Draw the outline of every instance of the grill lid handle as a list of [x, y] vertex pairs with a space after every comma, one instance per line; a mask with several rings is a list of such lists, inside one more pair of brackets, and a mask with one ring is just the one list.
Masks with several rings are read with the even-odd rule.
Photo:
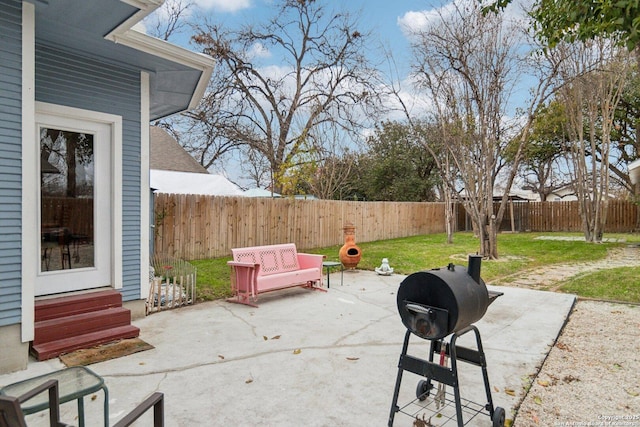
[[407, 310], [416, 314], [422, 314], [426, 315], [432, 320], [434, 320], [436, 316], [435, 312], [432, 309], [418, 304], [412, 303], [407, 302], [405, 306], [406, 306]]

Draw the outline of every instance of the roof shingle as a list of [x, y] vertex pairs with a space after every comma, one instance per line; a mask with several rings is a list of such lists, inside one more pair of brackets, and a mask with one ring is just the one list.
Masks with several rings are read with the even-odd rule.
[[209, 172], [194, 158], [164, 129], [154, 126], [150, 126], [150, 169], [209, 174]]

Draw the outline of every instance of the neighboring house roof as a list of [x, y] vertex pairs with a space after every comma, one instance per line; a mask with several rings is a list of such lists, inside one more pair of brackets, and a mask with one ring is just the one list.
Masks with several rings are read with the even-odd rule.
[[150, 187], [158, 192], [174, 194], [193, 194], [227, 196], [243, 196], [242, 190], [222, 175], [211, 174], [190, 155], [184, 149], [167, 131], [158, 127], [150, 126]]
[[150, 101], [150, 118], [153, 120], [195, 107], [203, 95], [213, 70], [214, 62], [211, 57], [188, 50], [142, 33], [131, 28], [163, 3], [158, 0], [83, 0], [54, 0], [40, 1], [30, 0], [35, 6], [35, 37], [40, 46], [62, 47], [74, 52], [81, 52], [88, 57], [100, 60], [107, 60], [145, 70], [149, 73]]
[[184, 149], [166, 130], [155, 126], [150, 126], [150, 168], [160, 170], [177, 171], [194, 173], [207, 174], [208, 172], [199, 162], [188, 153]]
[[241, 189], [221, 175], [172, 171], [150, 169], [150, 187], [161, 193], [178, 194], [195, 194], [225, 196], [242, 196], [243, 193]]
[[[576, 199], [574, 190], [569, 186], [565, 186], [555, 190], [548, 194], [546, 200], [549, 201], [568, 201]], [[509, 196], [514, 200], [540, 201], [540, 194], [530, 189], [519, 189], [515, 188], [517, 189], [513, 189], [509, 192]]]

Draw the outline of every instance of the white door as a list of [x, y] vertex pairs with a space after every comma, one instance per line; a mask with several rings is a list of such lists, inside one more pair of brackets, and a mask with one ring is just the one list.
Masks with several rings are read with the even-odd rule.
[[40, 154], [38, 196], [40, 234], [37, 232], [41, 258], [38, 263], [35, 295], [48, 295], [112, 285], [113, 262], [112, 257], [112, 157], [113, 129], [109, 123], [56, 115], [50, 112], [36, 114], [36, 130], [38, 149]]

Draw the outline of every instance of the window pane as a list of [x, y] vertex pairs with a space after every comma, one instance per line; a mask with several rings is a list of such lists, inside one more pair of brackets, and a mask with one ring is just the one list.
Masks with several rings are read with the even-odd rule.
[[41, 157], [40, 168], [41, 214], [41, 271], [54, 271], [64, 269], [94, 267], [94, 191], [95, 173], [94, 150], [94, 135], [58, 129], [40, 128], [40, 147]]

